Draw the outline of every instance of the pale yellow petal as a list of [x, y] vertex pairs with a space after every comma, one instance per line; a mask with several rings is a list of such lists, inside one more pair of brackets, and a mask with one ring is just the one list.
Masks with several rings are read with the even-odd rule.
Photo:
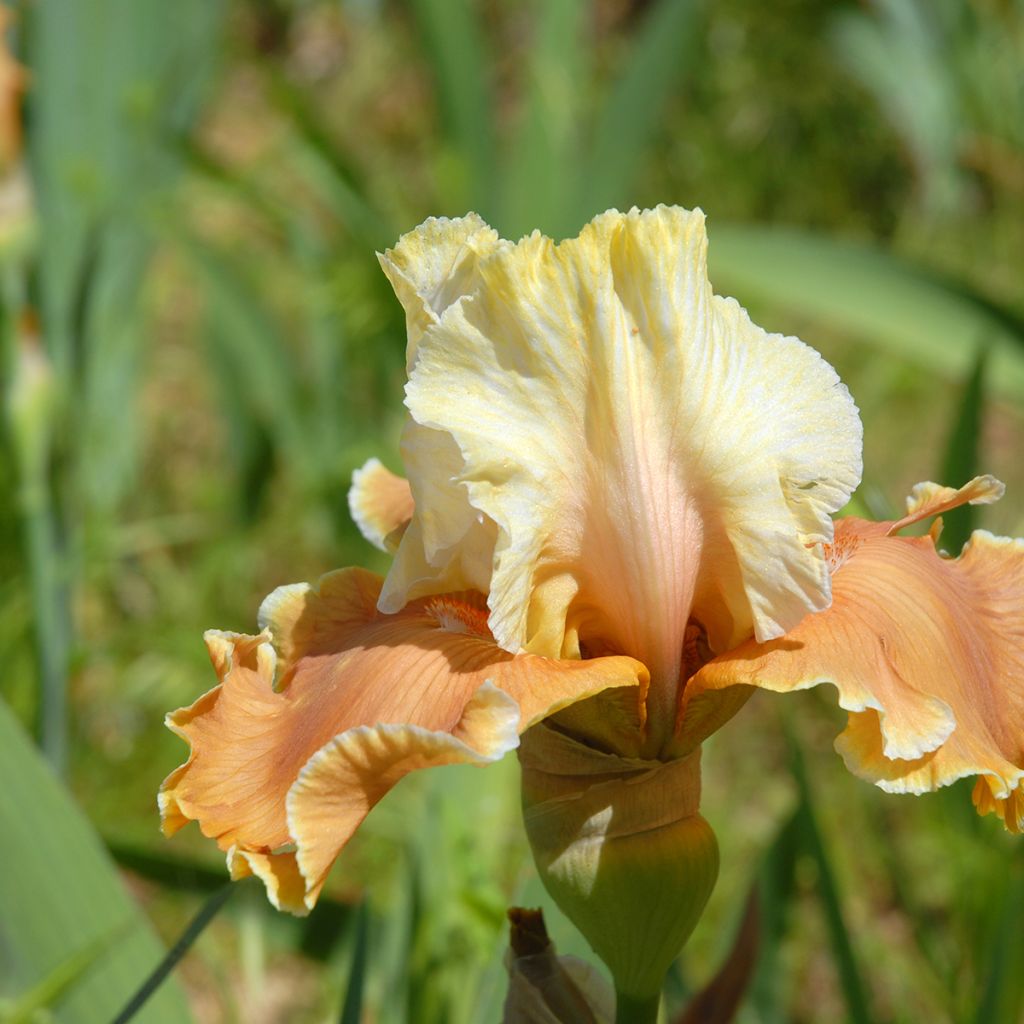
[[[381, 609], [395, 612], [415, 596], [466, 588], [487, 589], [493, 556], [494, 528], [469, 504], [466, 490], [456, 479], [463, 462], [451, 437], [408, 421], [404, 429], [402, 445], [405, 464], [413, 467], [409, 481], [411, 498], [421, 511], [408, 529], [404, 529], [397, 547], [395, 569], [390, 578], [404, 580], [400, 589], [389, 583], [382, 596]], [[407, 315], [407, 367], [412, 367], [420, 339], [450, 305], [477, 289], [479, 262], [499, 245], [498, 234], [472, 212], [461, 219], [431, 218], [401, 238], [394, 248], [379, 255], [380, 263]], [[430, 473], [415, 472], [415, 467], [423, 462], [431, 467]], [[389, 550], [399, 539], [398, 532], [388, 534]]]
[[381, 579], [359, 569], [326, 575], [316, 588], [304, 584], [279, 588], [260, 607], [260, 636], [210, 632], [207, 639], [221, 685], [168, 717], [168, 725], [191, 744], [189, 760], [166, 779], [159, 798], [165, 829], [170, 834], [192, 819], [227, 852], [233, 875], [256, 874], [264, 881], [274, 904], [297, 913], [313, 906], [332, 861], [375, 803], [409, 770], [454, 762], [489, 763], [517, 745], [517, 733], [559, 709], [612, 687], [634, 687], [640, 701], [648, 678], [642, 664], [623, 657], [561, 662], [526, 655], [515, 657], [496, 646], [487, 628], [487, 609], [479, 594], [458, 593], [415, 602], [395, 616], [376, 611]]
[[[763, 333], [734, 302], [714, 297], [706, 276], [704, 220], [700, 213], [659, 207], [656, 211], [602, 214], [576, 238], [556, 246], [536, 233], [515, 245], [500, 246], [476, 268], [480, 283], [474, 293], [451, 306], [421, 340], [406, 400], [419, 425], [452, 436], [463, 458], [455, 478], [496, 533], [490, 587], [491, 626], [501, 646], [557, 656], [597, 650], [626, 652], [649, 665], [663, 730], [674, 722], [683, 635], [691, 615], [702, 621], [716, 650], [748, 635], [773, 636], [829, 602], [829, 576], [818, 544], [831, 539], [830, 513], [843, 504], [859, 478], [861, 431], [854, 405], [832, 369], [799, 340]], [[411, 449], [405, 457], [413, 487], [434, 472], [429, 461]], [[406, 581], [397, 566], [387, 584], [397, 606]]]
[[398, 612], [408, 601], [417, 597], [465, 589], [474, 589], [484, 593], [489, 589], [497, 531], [493, 522], [470, 504], [468, 490], [458, 477], [463, 465], [461, 453], [450, 434], [422, 426], [410, 419], [403, 430], [402, 458], [409, 471], [410, 485], [416, 511], [398, 546], [393, 565], [382, 590], [380, 602], [381, 611]]
[[[750, 642], [711, 661], [691, 681], [686, 696], [737, 684], [788, 692], [828, 682], [837, 686], [840, 706], [850, 712], [848, 726], [835, 745], [852, 771], [891, 792], [923, 793], [970, 775], [980, 775], [974, 798], [980, 809], [998, 812], [1012, 831], [1024, 827], [1021, 781], [1024, 776], [1024, 542], [1001, 539], [977, 530], [957, 560], [939, 556], [932, 535], [909, 538], [888, 535], [889, 525], [848, 519], [837, 522], [836, 540], [846, 553], [834, 572], [832, 608], [808, 617], [785, 637], [762, 644]], [[930, 514], [950, 508], [951, 495], [933, 492]], [[963, 491], [958, 502], [969, 500], [971, 492]]]
[[479, 260], [493, 250], [499, 242], [498, 235], [477, 214], [471, 213], [458, 219], [431, 218], [401, 237], [395, 247], [378, 256], [381, 265], [406, 313], [407, 323], [407, 364], [412, 365], [418, 343], [424, 331], [454, 302], [475, 290], [477, 283], [476, 271]]
[[351, 515], [364, 537], [381, 550], [394, 552], [413, 514], [414, 504], [408, 481], [387, 470], [377, 458], [372, 458], [354, 472], [348, 498]]

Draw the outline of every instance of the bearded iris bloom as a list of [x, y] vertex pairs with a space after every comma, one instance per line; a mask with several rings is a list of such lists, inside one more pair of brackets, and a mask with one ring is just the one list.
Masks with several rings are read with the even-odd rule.
[[611, 968], [625, 1006], [648, 1002], [703, 908], [717, 869], [715, 839], [699, 814], [701, 742], [730, 718], [756, 687], [791, 691], [830, 681], [851, 718], [837, 745], [851, 770], [889, 790], [920, 793], [975, 774], [975, 804], [1018, 832], [1024, 824], [1024, 545], [977, 531], [958, 559], [939, 554], [937, 525], [924, 537], [900, 537], [902, 527], [968, 501], [992, 501], [1002, 492], [997, 481], [981, 477], [959, 490], [919, 484], [900, 522], [832, 521], [859, 483], [862, 432], [855, 404], [831, 367], [802, 341], [761, 331], [734, 300], [714, 295], [707, 277], [704, 215], [662, 206], [654, 211], [606, 212], [559, 246], [536, 232], [513, 245], [476, 217], [427, 221], [380, 258], [407, 316], [408, 416], [401, 446], [407, 481], [372, 461], [355, 475], [350, 507], [366, 537], [395, 555], [386, 579], [353, 568], [273, 592], [260, 609], [258, 635], [206, 634], [220, 685], [167, 720], [191, 745], [191, 757], [164, 782], [159, 802], [168, 834], [192, 819], [225, 850], [233, 876], [259, 875], [275, 905], [299, 914], [312, 908], [336, 856], [377, 801], [410, 770], [456, 762], [487, 764], [521, 744], [526, 829], [544, 882]]

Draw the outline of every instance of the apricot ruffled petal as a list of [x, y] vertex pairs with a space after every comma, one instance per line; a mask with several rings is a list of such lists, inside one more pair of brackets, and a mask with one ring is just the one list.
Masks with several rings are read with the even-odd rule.
[[[784, 693], [828, 682], [837, 687], [839, 704], [851, 714], [836, 745], [850, 770], [891, 792], [924, 793], [967, 776], [979, 776], [974, 799], [980, 811], [998, 813], [1012, 832], [1024, 827], [1021, 781], [1024, 776], [1024, 542], [976, 531], [956, 560], [939, 555], [932, 535], [908, 538], [892, 535], [888, 528], [899, 524], [871, 524], [850, 518], [837, 523], [836, 542], [845, 552], [834, 572], [832, 608], [808, 617], [784, 637], [762, 644], [751, 642], [712, 660], [691, 680], [687, 696], [734, 685], [758, 686]], [[932, 514], [997, 489], [990, 484], [955, 493], [929, 487], [912, 500], [910, 515]]]
[[264, 881], [273, 903], [297, 913], [313, 906], [332, 862], [374, 804], [407, 772], [454, 762], [489, 763], [515, 747], [521, 731], [556, 710], [612, 687], [639, 687], [638, 700], [647, 679], [645, 667], [626, 657], [560, 662], [528, 655], [515, 657], [496, 646], [487, 628], [485, 604], [479, 594], [459, 593], [417, 601], [397, 615], [384, 615], [376, 609], [382, 579], [363, 570], [351, 569], [329, 574], [315, 587], [303, 584], [279, 588], [260, 607], [261, 634], [255, 636], [210, 632], [206, 638], [221, 685], [168, 717], [168, 725], [191, 744], [189, 760], [166, 779], [159, 799], [165, 830], [170, 834], [192, 819], [228, 853], [232, 875], [256, 874]]

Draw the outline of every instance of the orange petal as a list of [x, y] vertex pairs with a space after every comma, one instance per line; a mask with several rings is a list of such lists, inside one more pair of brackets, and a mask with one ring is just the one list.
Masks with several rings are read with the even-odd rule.
[[1005, 490], [1003, 483], [990, 475], [985, 475], [974, 478], [962, 487], [957, 489], [928, 482], [916, 484], [907, 500], [907, 515], [894, 523], [880, 524], [888, 526], [888, 533], [892, 534], [909, 525], [927, 517], [940, 514], [965, 504], [990, 504], [1002, 497]]
[[[836, 523], [832, 607], [807, 617], [783, 638], [760, 644], [751, 641], [709, 662], [692, 680], [685, 697], [739, 684], [787, 692], [830, 681], [839, 689], [839, 705], [850, 712], [848, 724], [835, 745], [852, 771], [891, 792], [923, 793], [969, 775], [979, 775], [974, 801], [981, 812], [996, 811], [1012, 832], [1024, 827], [1024, 800], [1020, 789], [1024, 766], [1024, 543], [976, 531], [957, 560], [938, 555], [933, 535], [911, 538], [890, 535], [902, 524], [874, 524], [851, 518]], [[957, 493], [928, 484], [914, 493], [908, 520], [931, 514], [997, 490], [983, 478]]]
[[371, 573], [352, 568], [325, 576], [316, 588], [300, 585], [278, 588], [261, 607], [262, 634], [249, 636], [211, 631], [206, 638], [221, 685], [168, 717], [168, 726], [191, 744], [190, 759], [167, 778], [159, 796], [164, 828], [169, 835], [192, 819], [227, 852], [233, 878], [256, 873], [276, 906], [302, 914], [313, 906], [333, 860], [372, 807], [405, 774], [418, 768], [457, 762], [488, 764], [518, 744], [518, 733], [555, 710], [611, 687], [638, 685], [641, 701], [648, 677], [642, 664], [624, 657], [561, 662], [528, 655], [514, 656], [496, 647], [487, 629], [483, 597], [468, 593], [417, 601], [397, 615], [384, 615], [375, 610], [382, 580]]
[[351, 515], [364, 537], [381, 550], [395, 552], [413, 513], [414, 503], [408, 481], [385, 468], [378, 459], [372, 458], [354, 472], [348, 498]]

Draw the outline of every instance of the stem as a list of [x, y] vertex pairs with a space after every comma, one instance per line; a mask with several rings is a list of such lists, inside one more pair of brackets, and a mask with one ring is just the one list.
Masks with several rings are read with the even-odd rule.
[[615, 1024], [657, 1024], [660, 1001], [660, 993], [645, 997], [637, 997], [616, 989], [616, 1007]]

